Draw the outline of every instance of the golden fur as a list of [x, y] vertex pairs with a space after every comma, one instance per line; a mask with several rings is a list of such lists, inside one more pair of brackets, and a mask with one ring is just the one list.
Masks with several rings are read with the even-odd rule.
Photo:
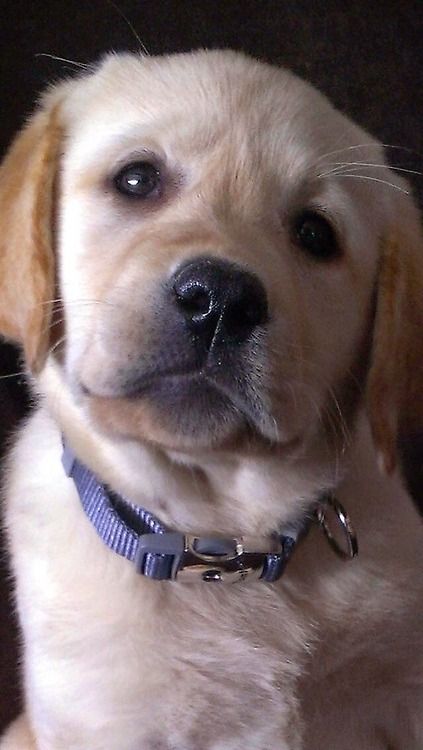
[[[419, 217], [402, 178], [384, 168], [385, 186], [374, 180], [385, 163], [381, 147], [309, 86], [288, 73], [230, 52], [200, 52], [163, 58], [109, 55], [94, 72], [53, 87], [12, 147], [0, 170], [0, 331], [21, 345], [40, 405], [19, 434], [8, 464], [6, 516], [24, 645], [25, 714], [3, 735], [0, 750], [268, 750], [271, 746], [283, 750], [420, 750], [423, 746], [422, 564], [423, 529], [396, 467], [398, 440], [422, 427], [423, 249]], [[185, 411], [165, 410], [147, 398], [128, 399], [118, 378], [150, 358], [160, 332], [153, 321], [159, 285], [185, 261], [206, 253], [251, 270], [263, 282], [271, 319], [242, 387], [258, 397], [260, 408], [253, 432], [238, 417], [206, 427], [185, 423]], [[322, 489], [332, 488], [348, 509], [359, 532], [360, 556], [349, 566], [336, 559], [317, 530], [302, 543], [282, 580], [276, 584], [248, 583], [230, 587], [151, 582], [136, 575], [130, 564], [106, 550], [90, 527], [60, 463], [62, 431], [80, 458], [106, 483], [159, 515], [169, 526], [196, 533], [268, 534], [303, 512]], [[159, 203], [136, 209], [112, 192], [109, 175], [124, 163], [154, 151], [170, 177]], [[322, 207], [336, 226], [344, 250], [341, 257], [326, 263], [308, 258], [292, 239], [292, 215], [308, 205]]]

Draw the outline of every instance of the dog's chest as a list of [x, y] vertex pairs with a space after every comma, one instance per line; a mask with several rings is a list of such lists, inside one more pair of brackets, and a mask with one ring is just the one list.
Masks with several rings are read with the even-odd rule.
[[[9, 517], [18, 584], [18, 603], [25, 636], [27, 675], [27, 701], [35, 726], [46, 747], [73, 749], [106, 750], [103, 736], [109, 737], [111, 750], [215, 748], [251, 749], [266, 748], [278, 738], [285, 737], [296, 710], [293, 686], [298, 667], [298, 652], [304, 638], [303, 625], [295, 620], [289, 605], [275, 588], [257, 583], [243, 587], [213, 588], [210, 584], [188, 585], [149, 581], [135, 575], [130, 563], [105, 548], [84, 516], [68, 479], [63, 475], [55, 449], [47, 473], [21, 480], [14, 488]], [[293, 737], [288, 748], [296, 748]]]
[[[173, 584], [164, 584], [159, 592], [144, 591], [157, 583], [141, 587], [128, 585], [129, 576], [123, 574], [120, 592], [118, 581], [107, 579], [107, 565], [96, 587], [82, 586], [83, 594], [72, 595], [70, 581], [67, 593], [50, 598], [47, 618], [43, 605], [38, 624], [33, 621], [35, 638], [28, 638], [28, 649], [33, 651], [29, 666], [29, 681], [33, 680], [34, 711], [49, 717], [50, 729], [60, 737], [63, 730], [74, 739], [76, 726], [79, 738], [65, 744], [69, 749], [96, 748], [97, 729], [100, 725], [112, 740], [110, 746], [114, 750], [162, 747], [181, 748], [216, 747], [223, 739], [236, 749], [243, 737], [243, 747], [260, 748], [285, 733], [285, 726], [295, 707], [292, 699], [295, 656], [293, 649], [281, 649], [277, 639], [269, 638], [247, 623], [246, 615], [235, 599], [225, 612], [220, 608], [217, 595], [207, 603], [208, 592], [191, 592], [181, 598], [167, 590]], [[73, 572], [80, 581], [85, 572], [80, 568]]]

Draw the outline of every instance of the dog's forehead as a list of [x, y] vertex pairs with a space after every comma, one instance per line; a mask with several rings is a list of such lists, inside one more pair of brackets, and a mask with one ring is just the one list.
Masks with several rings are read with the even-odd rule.
[[[206, 114], [217, 119], [227, 118], [233, 115], [261, 118], [274, 112], [285, 116], [299, 105], [307, 89], [312, 96], [312, 88], [287, 71], [232, 52], [200, 52], [148, 58], [133, 54], [108, 55], [94, 73], [86, 77], [81, 88], [82, 100], [87, 114], [90, 109], [112, 109], [111, 104], [115, 102], [120, 115], [136, 113], [145, 117], [158, 117], [162, 112], [179, 110], [196, 117]], [[121, 109], [122, 105], [126, 106], [126, 111]]]
[[309, 164], [312, 158], [330, 150], [334, 138], [350, 143], [355, 127], [333, 109], [329, 102], [312, 87], [287, 71], [249, 58], [239, 53], [225, 51], [201, 52], [149, 58], [131, 54], [109, 55], [93, 74], [78, 82], [71, 98], [72, 116], [69, 120], [70, 134], [74, 133], [80, 149], [84, 149], [84, 139], [90, 149], [94, 135], [96, 143], [116, 139], [152, 138], [170, 145], [176, 142], [180, 151], [192, 154], [225, 137], [271, 160], [277, 150], [289, 147], [291, 156], [297, 151], [299, 161]]

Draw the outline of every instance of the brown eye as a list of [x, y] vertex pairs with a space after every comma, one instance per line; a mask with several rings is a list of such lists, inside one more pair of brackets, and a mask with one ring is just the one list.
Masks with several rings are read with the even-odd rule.
[[311, 256], [315, 259], [321, 261], [328, 261], [340, 255], [341, 251], [339, 247], [335, 232], [330, 223], [319, 213], [315, 211], [309, 210], [303, 212], [297, 219], [294, 226], [295, 237], [298, 244]]
[[151, 197], [159, 196], [161, 191], [161, 176], [159, 171], [151, 162], [141, 161], [126, 166], [118, 172], [114, 178], [114, 185], [118, 192], [135, 199], [145, 199]]

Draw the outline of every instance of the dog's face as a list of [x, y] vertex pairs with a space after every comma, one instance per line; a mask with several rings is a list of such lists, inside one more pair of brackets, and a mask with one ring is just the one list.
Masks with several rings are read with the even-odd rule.
[[[187, 451], [231, 445], [276, 445], [286, 454], [347, 425], [362, 394], [375, 338], [372, 334], [375, 318], [384, 320], [377, 342], [403, 317], [403, 301], [396, 289], [398, 233], [393, 225], [393, 210], [400, 211], [414, 251], [418, 229], [413, 207], [396, 175], [381, 176], [392, 185], [382, 185], [378, 179], [384, 158], [378, 144], [336, 111], [316, 91], [289, 74], [233, 53], [201, 53], [149, 59], [127, 55], [110, 57], [93, 74], [61, 86], [46, 99], [43, 134], [54, 128], [54, 157], [45, 157], [43, 163], [55, 164], [54, 239], [58, 282], [65, 318], [64, 344], [57, 348], [74, 399], [102, 430]], [[376, 403], [386, 383], [377, 363], [373, 378]], [[393, 420], [390, 414], [375, 421], [380, 435]], [[379, 298], [382, 259], [386, 256], [383, 301]], [[33, 360], [47, 343], [41, 327]], [[415, 268], [409, 248], [403, 248], [406, 269]], [[7, 320], [2, 329], [8, 334], [14, 326]], [[415, 305], [413, 329], [420, 319]]]
[[345, 181], [320, 177], [327, 169], [326, 155], [346, 127], [345, 143], [362, 142], [363, 137], [312, 90], [285, 73], [233, 56], [200, 54], [193, 57], [146, 61], [128, 57], [110, 60], [81, 90], [63, 161], [60, 227], [61, 287], [67, 313], [66, 369], [72, 387], [97, 420], [120, 433], [187, 448], [216, 444], [251, 431], [288, 446], [301, 442], [319, 425], [319, 415], [331, 407], [349, 369], [355, 378], [357, 351], [363, 352], [363, 340], [367, 337], [378, 247], [373, 215], [364, 196]]

